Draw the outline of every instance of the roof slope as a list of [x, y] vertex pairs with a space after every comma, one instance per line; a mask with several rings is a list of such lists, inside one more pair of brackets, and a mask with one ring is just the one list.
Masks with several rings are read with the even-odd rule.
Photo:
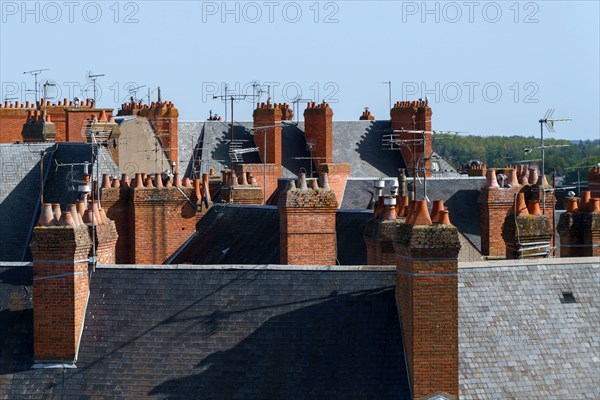
[[[47, 203], [60, 203], [63, 207], [76, 201], [79, 194], [78, 189], [79, 182], [83, 181], [83, 168], [82, 163], [92, 161], [91, 149], [91, 145], [86, 143], [59, 143], [57, 151], [53, 155], [53, 161], [48, 173], [44, 190], [44, 201]], [[109, 151], [105, 147], [99, 146], [98, 169], [95, 164], [89, 166], [89, 173], [95, 177], [97, 170], [100, 175], [106, 173], [112, 176], [119, 176], [119, 170], [112, 158]], [[71, 164], [79, 164], [72, 167]]]
[[[184, 121], [179, 123], [179, 160], [180, 170], [185, 172], [188, 177], [194, 170], [194, 157], [199, 163], [199, 168], [202, 173], [208, 172], [211, 167], [217, 171], [231, 167], [229, 156], [229, 144], [231, 137], [231, 125], [220, 121]], [[282, 122], [282, 161], [284, 177], [295, 176], [301, 168], [310, 169], [309, 153], [306, 149], [306, 143], [303, 132], [293, 122]], [[235, 122], [234, 139], [242, 141], [242, 148], [251, 148], [256, 147], [251, 130], [253, 126], [253, 122]], [[257, 152], [242, 154], [244, 163], [261, 163], [261, 157]], [[295, 159], [300, 156], [303, 159]]]
[[[29, 236], [39, 207], [40, 185], [40, 151], [49, 148], [49, 144], [0, 144], [0, 261], [21, 261], [27, 253]], [[45, 157], [45, 171], [47, 171], [53, 156], [48, 153]]]
[[[468, 399], [546, 398], [569, 399], [600, 398], [598, 378], [600, 371], [600, 263], [587, 260], [563, 259], [522, 263], [498, 262], [499, 266], [481, 263], [485, 268], [459, 268], [459, 336], [461, 398]], [[571, 290], [578, 303], [564, 305], [561, 301], [561, 291]]]
[[235, 399], [409, 399], [401, 336], [394, 295], [394, 272], [357, 271], [241, 270], [170, 270], [98, 268], [92, 279], [91, 293], [77, 369], [59, 370], [31, 370], [14, 374], [0, 387], [0, 394], [15, 398], [43, 397], [29, 394], [51, 392], [50, 398], [108, 397], [114, 398]]
[[[279, 219], [277, 207], [273, 206], [262, 206], [223, 204], [215, 204], [197, 224], [197, 234], [173, 260], [171, 264], [278, 264], [280, 260], [280, 242]], [[363, 235], [367, 221], [372, 217], [372, 212], [346, 210], [337, 212], [336, 217], [337, 245], [338, 260], [340, 265], [366, 265], [366, 247], [364, 242]]]
[[[335, 162], [351, 163], [351, 176], [359, 177], [396, 176], [398, 168], [405, 167], [400, 151], [383, 151], [382, 137], [390, 125], [390, 121], [334, 121], [332, 126], [333, 134], [333, 158]], [[179, 125], [179, 161], [182, 171], [187, 170], [186, 174], [191, 174], [195, 148], [203, 151], [196, 155], [202, 162], [202, 172], [207, 172], [211, 166], [218, 170], [226, 166], [230, 167], [228, 152], [228, 141], [230, 137], [230, 126], [224, 122], [216, 121], [181, 121]], [[306, 148], [306, 141], [304, 135], [304, 122], [295, 123], [290, 121], [283, 121], [282, 126], [283, 176], [295, 176], [301, 168], [310, 169], [309, 153]], [[256, 147], [250, 130], [253, 122], [236, 122], [235, 138], [244, 140], [243, 147]], [[260, 157], [255, 153], [247, 153], [243, 155], [245, 163], [260, 162]]]

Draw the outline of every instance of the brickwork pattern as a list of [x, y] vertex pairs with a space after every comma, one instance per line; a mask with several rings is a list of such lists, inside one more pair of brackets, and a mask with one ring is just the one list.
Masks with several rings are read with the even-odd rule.
[[386, 220], [376, 219], [372, 218], [367, 224], [364, 235], [367, 253], [367, 265], [396, 265], [396, 261], [395, 252], [393, 244], [394, 239], [398, 225], [404, 222], [404, 219]]
[[338, 206], [334, 192], [321, 190], [317, 191], [310, 189], [304, 192], [299, 189], [295, 189], [282, 192], [279, 201], [280, 233], [280, 255], [282, 264], [299, 265], [336, 265], [337, 256], [336, 211]]
[[328, 173], [328, 180], [331, 188], [334, 192], [338, 201], [340, 208], [343, 201], [347, 180], [350, 175], [351, 171], [349, 163], [323, 163], [319, 165], [319, 174]]
[[36, 360], [55, 360], [74, 361], [77, 352], [89, 289], [87, 260], [91, 243], [86, 225], [80, 225], [76, 227], [62, 226], [40, 227], [34, 228], [33, 239], [30, 245], [34, 261], [33, 268], [34, 287], [33, 291], [34, 311], [34, 356]]
[[480, 218], [481, 248], [482, 254], [486, 256], [499, 257], [506, 258], [506, 245], [502, 236], [502, 227], [514, 204], [515, 197], [519, 191], [519, 187], [507, 188], [499, 188], [484, 187], [481, 188], [478, 201], [480, 205]]
[[321, 163], [333, 163], [333, 135], [332, 131], [333, 121], [332, 123], [333, 112], [327, 103], [316, 104], [313, 102], [308, 104], [304, 113], [305, 135], [307, 143], [312, 144], [312, 154], [317, 169]]
[[460, 247], [457, 229], [451, 225], [429, 225], [415, 226], [403, 224], [398, 229], [394, 245], [397, 256], [397, 279], [396, 296], [401, 322], [413, 398], [424, 398], [440, 391], [458, 397], [458, 293], [457, 260]]
[[[272, 127], [255, 131], [254, 139], [256, 145], [259, 149], [259, 156], [264, 162], [274, 164], [282, 164], [282, 130], [281, 125], [282, 115], [282, 111], [279, 104], [262, 103], [253, 111], [253, 120], [254, 128], [267, 127]], [[264, 147], [265, 143], [265, 134], [266, 136], [266, 152]]]
[[[266, 188], [266, 196], [267, 200], [270, 200], [276, 192], [278, 187], [278, 180], [282, 175], [282, 168], [280, 164], [270, 164], [240, 164], [236, 165], [236, 175], [240, 177], [242, 173], [250, 173], [256, 180], [256, 184], [261, 188]], [[264, 186], [265, 170], [266, 166], [266, 186]]]
[[[396, 103], [390, 112], [392, 130], [414, 130], [431, 131], [431, 125], [432, 111], [426, 101], [405, 101]], [[421, 158], [425, 150], [426, 162], [427, 176], [432, 176], [431, 168], [432, 142], [431, 134], [425, 134], [425, 149], [422, 142], [416, 142], [407, 146], [402, 146], [400, 150], [408, 171], [411, 172], [415, 169], [415, 161]], [[423, 135], [404, 132], [394, 133], [394, 136], [401, 140], [419, 140], [423, 139]], [[422, 176], [421, 172], [418, 176]]]
[[[195, 209], [176, 188], [134, 188], [131, 195], [132, 208], [128, 216], [132, 219], [134, 235], [132, 239], [133, 245], [131, 250], [134, 254], [134, 264], [162, 264], [194, 233], [196, 224]], [[193, 188], [180, 188], [192, 202], [196, 202]]]

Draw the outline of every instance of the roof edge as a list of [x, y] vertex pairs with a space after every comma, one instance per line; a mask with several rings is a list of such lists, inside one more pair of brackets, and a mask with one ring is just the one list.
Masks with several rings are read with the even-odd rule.
[[129, 269], [152, 270], [271, 270], [294, 271], [320, 271], [343, 272], [388, 272], [395, 271], [396, 267], [392, 265], [362, 265], [358, 266], [350, 265], [347, 266], [343, 265], [338, 266], [328, 265], [324, 266], [314, 265], [292, 265], [260, 264], [256, 265], [248, 264], [226, 264], [220, 265], [216, 264], [200, 265], [189, 264], [155, 265], [114, 264], [97, 265], [97, 269]]

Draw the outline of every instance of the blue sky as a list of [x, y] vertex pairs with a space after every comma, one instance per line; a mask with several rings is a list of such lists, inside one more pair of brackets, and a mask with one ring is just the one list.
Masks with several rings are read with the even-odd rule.
[[[248, 2], [194, 1], [115, 1], [30, 2], [0, 1], [0, 66], [1, 96], [32, 99], [33, 78], [22, 71], [49, 68], [39, 79], [57, 82], [59, 87], [48, 89], [51, 95], [87, 97], [82, 88], [90, 87], [87, 72], [106, 74], [97, 81], [102, 91], [98, 105], [116, 108], [129, 94], [127, 87], [147, 85], [138, 91], [138, 98], [160, 85], [164, 98], [176, 102], [183, 120], [203, 120], [211, 110], [223, 116], [224, 104], [211, 97], [222, 93], [225, 82], [237, 93], [252, 94], [252, 82], [262, 83], [276, 102], [300, 98], [331, 101], [335, 120], [355, 120], [367, 106], [378, 119], [389, 119], [388, 86], [383, 81], [392, 81], [393, 101], [428, 97], [433, 110], [433, 128], [474, 134], [539, 135], [538, 119], [551, 107], [557, 117], [571, 117], [574, 121], [558, 126], [553, 137], [575, 139], [599, 139], [600, 82], [599, 1], [488, 2], [354, 1], [321, 2], [265, 1]], [[235, 103], [236, 120], [251, 120], [253, 98]]]

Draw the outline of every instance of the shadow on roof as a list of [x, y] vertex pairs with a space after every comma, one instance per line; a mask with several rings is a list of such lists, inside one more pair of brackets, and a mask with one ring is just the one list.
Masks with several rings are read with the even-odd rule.
[[[153, 388], [148, 394], [175, 399], [201, 398], [320, 399], [356, 398], [365, 399], [398, 399], [409, 398], [407, 375], [404, 365], [399, 324], [395, 310], [394, 288], [382, 288], [338, 295], [335, 291], [325, 298], [310, 300], [313, 304], [270, 318], [243, 340], [229, 350], [217, 351], [198, 361], [195, 367], [198, 372], [185, 377], [168, 380]], [[197, 329], [203, 329], [207, 336], [220, 337], [222, 330], [231, 329], [232, 316], [282, 306], [277, 305], [227, 312], [216, 311], [198, 320]], [[287, 305], [301, 305], [302, 301]]]

